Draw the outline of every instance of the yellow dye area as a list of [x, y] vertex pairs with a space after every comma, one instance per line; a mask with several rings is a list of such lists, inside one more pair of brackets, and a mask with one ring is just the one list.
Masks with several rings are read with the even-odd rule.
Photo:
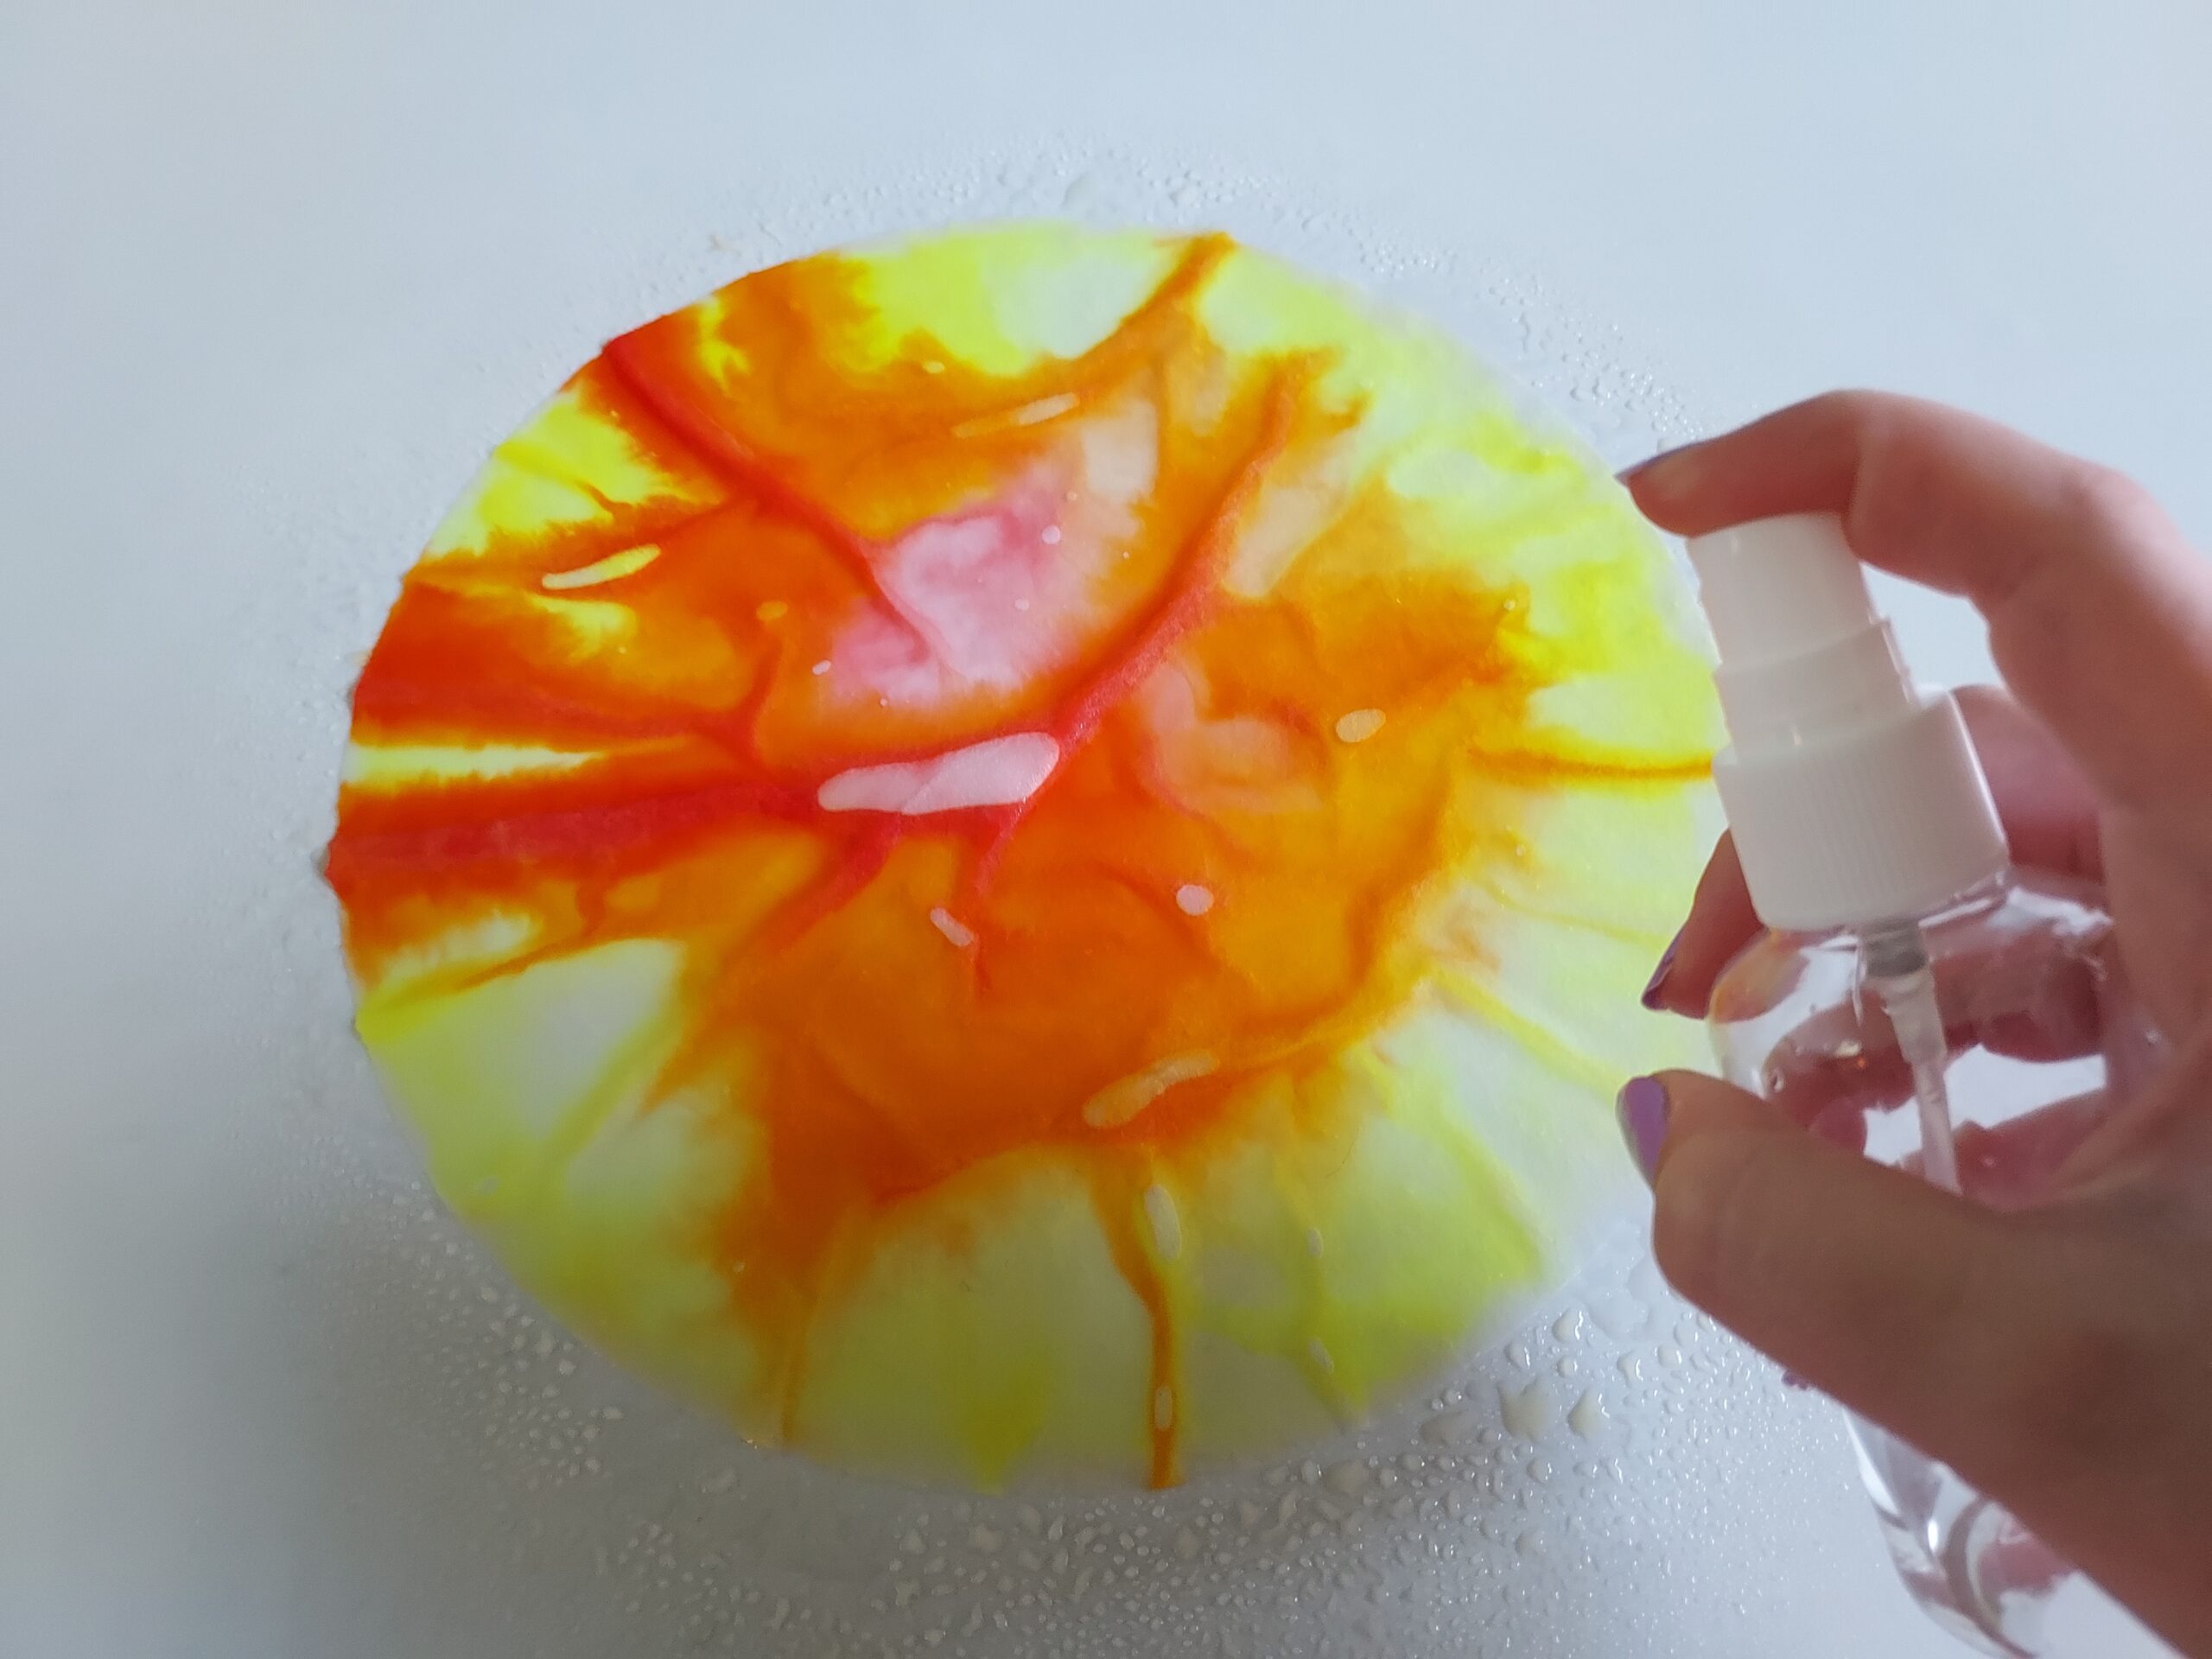
[[1591, 455], [1517, 410], [1449, 340], [1228, 241], [1036, 226], [962, 232], [763, 270], [613, 342], [498, 452], [411, 573], [361, 679], [330, 862], [367, 1043], [448, 1199], [563, 1319], [762, 1440], [865, 1470], [997, 1486], [1017, 1479], [1123, 1478], [1157, 1484], [1319, 1434], [1418, 1381], [1503, 1306], [1555, 1275], [1626, 1180], [1606, 1092], [1629, 1068], [1675, 1057], [1634, 998], [1706, 847], [1713, 712], [1662, 550]]

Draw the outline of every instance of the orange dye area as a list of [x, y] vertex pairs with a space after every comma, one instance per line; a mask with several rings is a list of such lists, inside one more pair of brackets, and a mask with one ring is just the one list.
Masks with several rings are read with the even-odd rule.
[[[1213, 337], [1198, 304], [1231, 245], [1198, 238], [1112, 332], [1079, 353], [986, 372], [920, 327], [865, 360], [840, 343], [868, 312], [858, 266], [824, 256], [759, 274], [613, 342], [565, 391], [595, 423], [623, 433], [660, 484], [581, 518], [510, 528], [493, 522], [472, 557], [428, 558], [412, 572], [355, 692], [356, 744], [563, 757], [343, 792], [328, 868], [364, 982], [427, 937], [491, 916], [529, 918], [533, 943], [493, 976], [624, 938], [681, 944], [680, 1028], [655, 1090], [718, 1090], [761, 1130], [763, 1154], [715, 1228], [715, 1253], [788, 1418], [806, 1370], [809, 1321], [870, 1217], [1019, 1148], [1077, 1150], [1117, 1266], [1152, 1315], [1151, 1480], [1178, 1478], [1177, 1332], [1140, 1201], [1151, 1171], [1196, 1140], [1227, 1134], [1255, 1077], [1302, 1078], [1420, 994], [1441, 948], [1421, 924], [1439, 874], [1501, 857], [1513, 831], [1484, 818], [1479, 755], [1518, 781], [1690, 774], [1552, 753], [1529, 713], [1544, 656], [1516, 638], [1525, 595], [1432, 550], [1421, 506], [1357, 479], [1287, 557], [1243, 578], [1271, 483], [1314, 467], [1363, 415], [1357, 398], [1320, 395], [1327, 357], [1231, 350]], [[1300, 1112], [1342, 1110], [1328, 1089], [1299, 1090]]]

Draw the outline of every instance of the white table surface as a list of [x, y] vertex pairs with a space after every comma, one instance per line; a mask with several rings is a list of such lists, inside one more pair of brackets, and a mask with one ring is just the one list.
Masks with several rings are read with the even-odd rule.
[[[1603, 1262], [1516, 1346], [1471, 1357], [1468, 1402], [1369, 1430], [1366, 1487], [1341, 1461], [1188, 1493], [1017, 1507], [914, 1497], [755, 1456], [543, 1326], [431, 1199], [348, 1034], [333, 911], [310, 862], [327, 832], [348, 682], [416, 547], [489, 445], [604, 337], [769, 258], [880, 230], [1013, 211], [1216, 224], [1434, 312], [1560, 403], [1617, 459], [1835, 383], [1882, 384], [1964, 402], [2133, 470], [2212, 542], [2204, 387], [2212, 381], [2211, 14], [2184, 1], [1881, 0], [1829, 9], [1738, 0], [1311, 3], [632, 0], [622, 6], [449, 0], [13, 0], [0, 10], [0, 1652], [13, 1659], [782, 1654], [1948, 1655], [1889, 1580], [1832, 1414], [1670, 1302], [1631, 1250]], [[1948, 605], [1906, 601], [1908, 648], [1938, 677], [1986, 673], [1979, 628]], [[1578, 1434], [1560, 1409], [1594, 1385], [1609, 1415]]]

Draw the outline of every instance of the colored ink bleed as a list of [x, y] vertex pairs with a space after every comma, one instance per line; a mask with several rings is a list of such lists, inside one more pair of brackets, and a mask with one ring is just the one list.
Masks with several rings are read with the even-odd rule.
[[1564, 1274], [1631, 1194], [1607, 1103], [1626, 1070], [1695, 1036], [1635, 1011], [1635, 991], [1710, 842], [1711, 679], [1666, 550], [1600, 461], [1439, 334], [1223, 238], [1031, 225], [956, 231], [761, 270], [611, 342], [498, 449], [409, 573], [359, 683], [327, 876], [342, 906], [361, 1036], [444, 1198], [553, 1314], [761, 1443], [867, 1473], [959, 1485], [1168, 1484], [1314, 1441], [1408, 1390]]

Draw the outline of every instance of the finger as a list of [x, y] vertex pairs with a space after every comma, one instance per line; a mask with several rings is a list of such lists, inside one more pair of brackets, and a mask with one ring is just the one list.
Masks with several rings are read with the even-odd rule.
[[[2075, 1184], [2067, 1170], [2076, 1152], [2115, 1111], [2114, 1096], [2099, 1090], [2070, 1097], [2004, 1121], [1988, 1123], [1962, 1122], [1955, 1128], [1954, 1150], [1960, 1192], [1976, 1202], [1999, 1209], [2015, 1209], [2047, 1198]], [[1925, 1172], [1921, 1153], [1900, 1150], [1919, 1141], [1919, 1127], [1913, 1116], [1891, 1117], [1904, 1111], [1910, 1098], [1909, 1081], [1903, 1078], [1878, 1096], [1853, 1083], [1835, 1092], [1802, 1092], [1769, 1103], [1782, 1116], [1845, 1150], [1862, 1153], [1918, 1176]]]
[[[2110, 1032], [2107, 991], [2113, 965], [2107, 952], [2085, 955], [2077, 942], [2056, 934], [2024, 934], [1983, 945], [1954, 946], [1931, 962], [1936, 1001], [1951, 1063], [1979, 1049], [2005, 1058], [2049, 1064], [2102, 1052]], [[1825, 952], [1834, 995], [1775, 1039], [1762, 1067], [1760, 1094], [1772, 1101], [1801, 1091], [1816, 1096], [1847, 1087], [1876, 1101], [1904, 1099], [1910, 1075], [1878, 993], [1862, 984], [1853, 998], [1846, 980], [1859, 969], [1840, 940]], [[1732, 1022], [1761, 1016], [1766, 1008], [1734, 1005], [1720, 1013]], [[1785, 995], [1795, 987], [1774, 988]]]
[[1955, 1197], [1796, 1130], [1765, 1103], [1735, 1088], [1693, 1073], [1671, 1072], [1660, 1078], [1669, 1108], [1655, 1173], [1654, 1252], [1674, 1288], [1760, 1349], [1834, 1396], [1925, 1447], [1955, 1448], [1974, 1414], [1961, 1406], [1957, 1378], [1980, 1375], [1965, 1362], [1989, 1363], [1961, 1345], [1987, 1340], [1961, 1313], [2011, 1272], [1999, 1218]]
[[1929, 404], [1876, 393], [1841, 392], [1810, 400], [1726, 435], [1660, 457], [1628, 476], [1637, 505], [1660, 526], [1688, 535], [1785, 512], [1838, 512], [1859, 555], [1891, 573], [1971, 600], [1990, 624], [1992, 650], [2005, 679], [2113, 800], [2144, 807], [2212, 795], [2212, 771], [2201, 765], [2202, 733], [2212, 726], [2212, 575], [2150, 499], [2123, 478], [1989, 423]]
[[[1968, 730], [1986, 770], [2014, 862], [2094, 881], [2103, 877], [2094, 795], [2087, 779], [2044, 727], [1999, 688], [1969, 686], [1957, 694]], [[1654, 975], [1645, 995], [1646, 1006], [1695, 1018], [1705, 1016], [1718, 975], [1760, 931], [1731, 836], [1723, 836], [1707, 864], [1683, 927]]]
[[2209, 1022], [2178, 1047], [2150, 1086], [2120, 1104], [2072, 1152], [2059, 1178], [2074, 1189], [2088, 1189], [2148, 1167], [2164, 1175], [2212, 1166], [2212, 1022]]
[[2013, 862], [2094, 882], [2104, 879], [2096, 796], [2089, 780], [2049, 728], [2000, 687], [1976, 685], [1960, 688], [1955, 694], [1996, 803]]
[[[1907, 1110], [1917, 1084], [1873, 995], [1847, 997], [1838, 982], [1835, 1000], [1777, 1037], [1761, 1064], [1758, 1091], [1775, 1113], [1840, 1147], [1917, 1170], [1918, 1114]], [[1946, 1069], [1980, 1055], [2046, 1066], [2103, 1052], [2109, 1034], [2094, 964], [2044, 936], [2028, 936], [1984, 949], [1945, 954], [1935, 963], [1935, 988], [1947, 1050]], [[2026, 1197], [2049, 1195], [2059, 1166], [2109, 1110], [2105, 1092], [2059, 1115], [2047, 1110], [2023, 1119], [2005, 1091], [1971, 1087], [1953, 1094], [1961, 1190], [1980, 1201], [2014, 1207]], [[1850, 971], [1839, 951], [1834, 971]]]
[[2063, 1185], [2065, 1169], [2081, 1146], [2115, 1110], [2111, 1098], [2101, 1090], [2072, 1096], [1994, 1127], [1963, 1125], [1956, 1135], [1955, 1150], [1961, 1191], [1975, 1201], [1998, 1208], [2018, 1208], [2050, 1198]]
[[1709, 861], [1697, 887], [1688, 918], [1656, 970], [1643, 999], [1647, 1007], [1694, 1018], [1705, 1016], [1713, 985], [1720, 972], [1762, 929], [1750, 898], [1732, 836], [1723, 835]]
[[[1694, 1073], [1633, 1082], [1623, 1099], [1624, 1122], [1654, 1147], [1655, 1254], [1673, 1287], [1737, 1333], [1849, 1407], [1955, 1468], [2169, 1632], [2195, 1627], [2177, 1586], [2196, 1586], [2201, 1540], [2212, 1533], [2212, 1496], [2197, 1473], [2212, 1451], [2200, 1399], [2212, 1296], [2185, 1265], [2188, 1235], [2174, 1237], [2160, 1207], [2126, 1192], [2008, 1213], [1980, 1206], [1796, 1132], [1752, 1096]], [[1663, 1129], [1652, 1133], [1648, 1094], [1634, 1107], [1630, 1096], [1656, 1085], [1664, 1090]]]
[[2050, 1477], [2035, 1461], [2059, 1411], [2084, 1406], [2043, 1374], [2082, 1351], [2085, 1332], [2104, 1328], [2099, 1299], [2146, 1264], [2089, 1230], [2044, 1228], [2041, 1213], [1986, 1209], [1794, 1129], [1751, 1095], [1694, 1073], [1665, 1073], [1668, 1121], [1653, 1181], [1652, 1249], [1674, 1289], [1800, 1376], [2018, 1506], [2023, 1486]]

